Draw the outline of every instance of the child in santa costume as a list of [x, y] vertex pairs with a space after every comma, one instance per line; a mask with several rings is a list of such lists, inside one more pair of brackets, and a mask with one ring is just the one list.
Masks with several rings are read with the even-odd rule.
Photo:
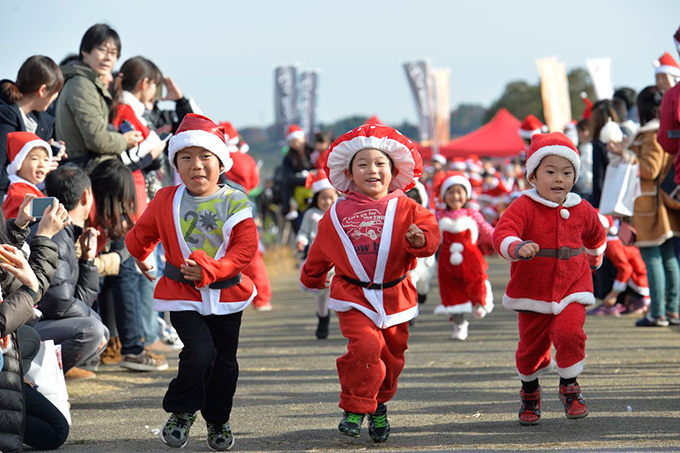
[[219, 174], [230, 169], [232, 162], [222, 129], [203, 115], [187, 114], [169, 143], [169, 159], [184, 184], [162, 188], [125, 238], [126, 246], [142, 271], [149, 277], [149, 268], [143, 261], [161, 241], [167, 260], [164, 272], [155, 289], [155, 309], [170, 312], [171, 321], [184, 345], [180, 358], [178, 374], [171, 382], [164, 398], [163, 407], [171, 416], [159, 434], [163, 442], [172, 447], [181, 448], [186, 444], [190, 427], [196, 419], [196, 411], [200, 410], [208, 426], [208, 445], [215, 450], [228, 450], [234, 443], [229, 421], [238, 374], [236, 355], [242, 312], [257, 294], [252, 281], [242, 274], [258, 248], [256, 229], [246, 195], [230, 187], [218, 185]]
[[520, 424], [531, 425], [538, 423], [540, 416], [540, 395], [539, 376], [554, 367], [550, 354], [551, 344], [555, 345], [557, 368], [560, 378], [559, 395], [568, 418], [584, 418], [588, 413], [576, 379], [583, 369], [586, 336], [583, 330], [585, 318], [585, 306], [595, 304], [591, 270], [600, 266], [606, 245], [606, 234], [596, 211], [589, 203], [570, 191], [578, 177], [580, 162], [578, 152], [571, 140], [560, 132], [534, 135], [527, 154], [526, 169], [529, 181], [535, 188], [526, 191], [508, 207], [499, 221], [493, 236], [494, 247], [503, 258], [512, 261], [510, 280], [503, 297], [503, 306], [518, 312], [519, 342], [516, 354], [516, 364], [522, 384], [519, 418]]
[[317, 237], [310, 249], [299, 279], [303, 286], [310, 289], [326, 288], [327, 273], [335, 266], [335, 275], [330, 286], [330, 308], [337, 312], [342, 333], [349, 341], [347, 353], [336, 361], [341, 385], [340, 406], [344, 411], [338, 428], [340, 433], [357, 438], [365, 415], [369, 414], [369, 435], [376, 442], [386, 442], [390, 431], [385, 404], [395, 395], [398, 378], [403, 368], [408, 336], [408, 321], [418, 315], [417, 292], [407, 273], [416, 266], [416, 258], [433, 255], [439, 243], [438, 228], [433, 214], [406, 196], [402, 191], [412, 188], [422, 172], [422, 160], [413, 142], [388, 126], [378, 125], [363, 125], [342, 135], [331, 145], [326, 167], [331, 185], [348, 196], [335, 202], [319, 222]]
[[477, 318], [482, 318], [493, 310], [493, 296], [487, 273], [488, 266], [477, 245], [478, 238], [490, 243], [495, 229], [485, 221], [480, 212], [467, 206], [472, 193], [471, 182], [460, 172], [450, 172], [437, 191], [446, 208], [436, 212], [442, 238], [438, 258], [438, 276], [441, 298], [441, 304], [435, 308], [434, 315], [448, 315], [453, 324], [452, 339], [463, 340], [467, 339], [469, 323], [464, 316], [474, 313]]
[[[409, 272], [412, 281], [416, 288], [418, 296], [418, 303], [421, 304], [425, 303], [430, 289], [430, 283], [436, 264], [436, 257], [434, 255], [425, 257], [418, 257], [416, 267]], [[423, 207], [428, 207], [429, 199], [426, 188], [419, 180], [413, 188], [406, 192], [407, 195]], [[409, 324], [413, 325], [414, 321], [412, 319]]]
[[[338, 198], [337, 190], [331, 185], [324, 170], [320, 169], [309, 174], [306, 183], [306, 188], [311, 189], [314, 195], [308, 207], [305, 211], [296, 239], [298, 251], [305, 253], [314, 241], [318, 231], [318, 224], [324, 214]], [[316, 311], [318, 322], [317, 328], [315, 334], [318, 339], [324, 339], [328, 338], [330, 317], [329, 306], [330, 293], [327, 287], [320, 291], [315, 291]], [[332, 278], [333, 271], [329, 271], [329, 279]]]
[[43, 183], [48, 172], [52, 161], [51, 146], [32, 132], [19, 131], [7, 133], [7, 147], [9, 164], [6, 168], [10, 183], [7, 194], [2, 206], [4, 216], [8, 219], [16, 218], [21, 204], [28, 193], [38, 197], [45, 197], [37, 185]]

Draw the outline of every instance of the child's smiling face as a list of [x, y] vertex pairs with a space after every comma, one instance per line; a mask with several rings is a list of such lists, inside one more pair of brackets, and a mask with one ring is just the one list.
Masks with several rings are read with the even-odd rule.
[[535, 171], [529, 177], [529, 182], [535, 186], [539, 195], [543, 198], [556, 203], [562, 205], [573, 186], [575, 181], [575, 173], [574, 168], [571, 162], [563, 157], [555, 155], [548, 155], [542, 159]]
[[17, 173], [18, 176], [34, 184], [42, 183], [45, 179], [49, 168], [50, 159], [48, 154], [48, 150], [42, 147], [35, 147], [27, 155]]
[[449, 210], [457, 210], [462, 209], [467, 201], [467, 194], [466, 190], [463, 186], [458, 184], [454, 184], [445, 191], [444, 197], [444, 201]]
[[379, 150], [371, 148], [367, 148], [361, 150], [354, 155], [350, 169], [345, 170], [346, 177], [356, 185], [359, 191], [375, 200], [382, 198], [388, 194], [390, 184], [394, 175], [393, 165], [389, 157], [383, 152]]

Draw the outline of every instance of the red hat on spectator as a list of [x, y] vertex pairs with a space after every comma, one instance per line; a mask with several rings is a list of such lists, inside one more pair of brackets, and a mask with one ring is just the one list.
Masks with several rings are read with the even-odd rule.
[[578, 150], [570, 139], [564, 134], [560, 132], [552, 132], [554, 133], [537, 134], [533, 136], [531, 144], [527, 153], [526, 168], [527, 176], [533, 174], [543, 158], [550, 155], [556, 155], [564, 158], [571, 162], [574, 168], [574, 181], [578, 180], [580, 165], [580, 158]]
[[305, 138], [305, 133], [298, 125], [294, 124], [288, 127], [286, 134], [286, 140], [289, 142], [295, 139], [301, 139]]
[[177, 170], [175, 160], [175, 156], [178, 151], [190, 147], [200, 147], [206, 149], [216, 155], [224, 167], [222, 171], [226, 172], [231, 169], [233, 162], [229, 155], [229, 149], [226, 142], [224, 130], [210, 119], [202, 115], [190, 113], [184, 117], [175, 134], [169, 141], [169, 159], [172, 166]]
[[387, 190], [392, 191], [399, 189], [406, 191], [413, 187], [418, 179], [422, 174], [423, 166], [422, 159], [413, 142], [398, 131], [388, 126], [380, 125], [363, 125], [340, 136], [330, 145], [327, 161], [324, 168], [332, 185], [338, 190], [345, 193], [356, 189], [355, 185], [347, 177], [345, 173], [354, 155], [361, 150], [370, 148], [382, 151], [391, 159], [396, 172]]
[[680, 77], [680, 67], [673, 57], [666, 51], [659, 59], [654, 62], [655, 74], [667, 74], [671, 75], [675, 77]]
[[520, 126], [519, 133], [521, 137], [528, 140], [531, 139], [534, 134], [542, 133], [544, 130], [544, 125], [537, 117], [532, 114], [530, 114], [525, 117]]
[[314, 194], [326, 189], [334, 189], [329, 180], [326, 173], [323, 169], [318, 169], [320, 170], [310, 172], [307, 176], [305, 186], [307, 189], [311, 189]]
[[580, 95], [585, 105], [585, 108], [582, 115], [582, 119], [590, 119], [592, 116], [592, 112], [593, 104], [588, 97], [587, 93], [585, 91], [580, 93]]
[[44, 148], [51, 164], [52, 158], [52, 154], [50, 145], [35, 134], [31, 132], [21, 131], [16, 132], [11, 132], [7, 134], [7, 152], [9, 163], [7, 170], [7, 175], [14, 175], [20, 170], [25, 159], [32, 149], [40, 147]]

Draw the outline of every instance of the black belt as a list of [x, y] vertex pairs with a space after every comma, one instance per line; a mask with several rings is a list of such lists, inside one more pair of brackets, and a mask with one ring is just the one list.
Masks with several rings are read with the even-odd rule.
[[[179, 268], [167, 262], [166, 262], [163, 274], [166, 277], [172, 280], [195, 286], [195, 282], [190, 280], [186, 279]], [[228, 279], [214, 282], [209, 285], [209, 288], [214, 289], [224, 289], [238, 285], [241, 281], [241, 275], [240, 273], [235, 276]]]
[[389, 282], [379, 284], [372, 282], [366, 282], [358, 280], [342, 275], [341, 277], [347, 281], [355, 285], [359, 286], [363, 288], [374, 290], [380, 290], [389, 288], [395, 286], [406, 278], [407, 274], [405, 274], [397, 279]]
[[550, 257], [559, 259], [563, 260], [567, 260], [571, 257], [577, 256], [583, 253], [583, 248], [571, 248], [565, 246], [558, 249], [540, 249], [536, 254], [536, 256], [545, 257]]

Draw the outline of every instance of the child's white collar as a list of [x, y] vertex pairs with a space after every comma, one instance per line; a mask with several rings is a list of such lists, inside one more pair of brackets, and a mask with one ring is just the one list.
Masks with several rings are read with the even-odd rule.
[[[522, 195], [525, 195], [537, 202], [549, 207], [556, 208], [560, 207], [558, 203], [548, 200], [540, 196], [535, 188], [522, 191]], [[570, 192], [567, 196], [565, 201], [561, 207], [570, 208], [575, 206], [579, 204], [582, 200], [580, 196], [576, 193]]]

